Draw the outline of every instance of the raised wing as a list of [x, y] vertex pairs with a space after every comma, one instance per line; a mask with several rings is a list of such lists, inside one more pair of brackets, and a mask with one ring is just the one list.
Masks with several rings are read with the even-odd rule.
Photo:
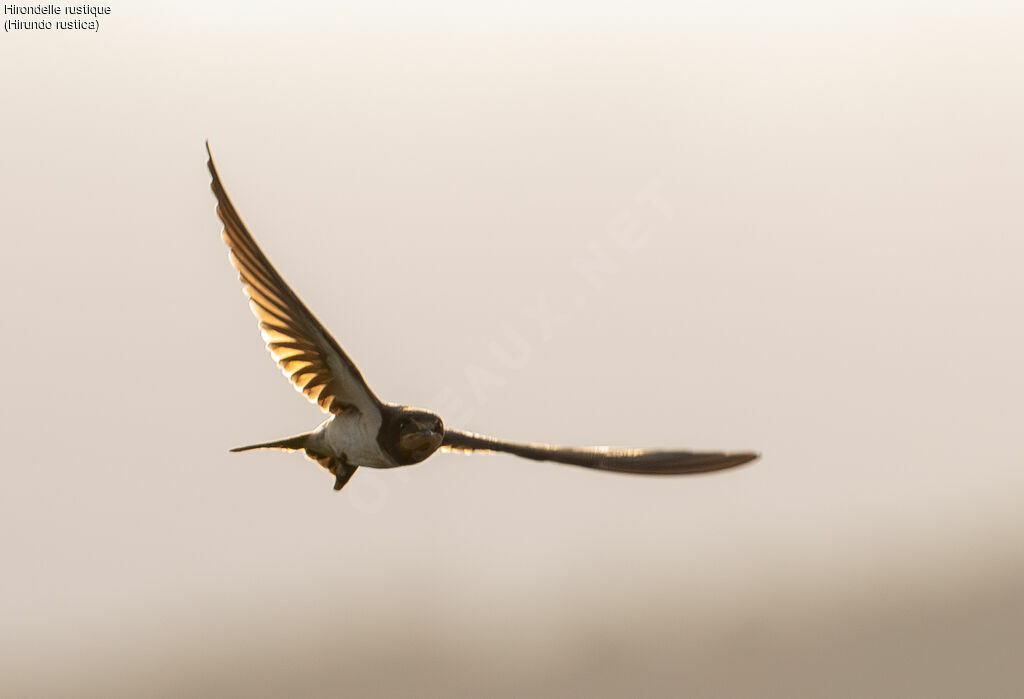
[[381, 403], [371, 391], [356, 366], [330, 334], [292, 290], [274, 268], [251, 236], [222, 185], [207, 143], [208, 167], [212, 177], [211, 187], [217, 200], [217, 213], [224, 225], [222, 236], [230, 249], [229, 259], [238, 271], [251, 309], [257, 319], [268, 349], [283, 372], [300, 392], [327, 412], [335, 414], [354, 409], [365, 413], [379, 409]]
[[640, 474], [672, 475], [697, 473], [726, 469], [744, 464], [760, 457], [756, 452], [739, 452], [735, 453], [632, 449], [616, 449], [604, 447], [590, 447], [582, 448], [508, 442], [476, 434], [446, 429], [441, 448], [449, 450], [477, 452], [502, 452], [538, 461], [549, 461], [609, 471]]

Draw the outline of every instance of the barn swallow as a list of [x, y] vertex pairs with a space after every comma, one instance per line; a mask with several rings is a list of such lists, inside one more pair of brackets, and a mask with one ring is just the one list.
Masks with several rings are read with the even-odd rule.
[[208, 164], [219, 217], [223, 224], [222, 237], [229, 247], [229, 259], [237, 271], [269, 352], [296, 389], [330, 416], [314, 430], [291, 437], [232, 449], [234, 453], [257, 449], [278, 449], [303, 452], [335, 477], [334, 490], [340, 490], [359, 467], [390, 468], [420, 463], [437, 451], [502, 452], [533, 460], [555, 462], [609, 471], [640, 474], [690, 474], [730, 468], [755, 460], [759, 455], [752, 452], [704, 452], [593, 447], [568, 447], [506, 441], [446, 427], [441, 417], [429, 411], [381, 401], [371, 390], [354, 362], [278, 273], [252, 237], [224, 189], [207, 142]]

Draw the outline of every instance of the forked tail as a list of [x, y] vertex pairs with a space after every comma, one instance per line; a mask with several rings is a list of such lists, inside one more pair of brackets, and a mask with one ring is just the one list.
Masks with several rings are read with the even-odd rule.
[[280, 440], [233, 448], [229, 451], [234, 452], [243, 452], [251, 450], [264, 449], [279, 449], [291, 451], [303, 450], [306, 446], [311, 433], [305, 433]]

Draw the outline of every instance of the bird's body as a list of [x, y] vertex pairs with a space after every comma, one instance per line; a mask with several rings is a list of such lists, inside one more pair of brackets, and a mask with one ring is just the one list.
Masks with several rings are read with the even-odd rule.
[[335, 489], [342, 488], [358, 467], [391, 468], [419, 463], [440, 449], [470, 452], [498, 451], [538, 461], [552, 461], [603, 470], [647, 474], [688, 474], [729, 468], [758, 458], [753, 452], [728, 453], [663, 450], [564, 447], [510, 442], [447, 428], [439, 416], [429, 411], [383, 402], [373, 394], [352, 360], [281, 277], [252, 238], [227, 195], [210, 155], [208, 163], [219, 216], [224, 224], [223, 237], [230, 249], [229, 258], [237, 270], [269, 351], [296, 388], [331, 416], [314, 430], [293, 437], [237, 448], [232, 451], [273, 448], [304, 452], [335, 476]]
[[399, 466], [391, 456], [383, 450], [378, 440], [378, 436], [382, 423], [379, 415], [370, 415], [351, 411], [334, 415], [319, 426], [310, 436], [311, 449], [339, 458], [344, 454], [350, 461], [361, 466], [376, 468], [390, 468]]
[[358, 466], [383, 469], [409, 465], [424, 460], [441, 446], [444, 434], [443, 421], [432, 413], [406, 406], [382, 404], [379, 411], [366, 412], [346, 410], [331, 416], [311, 432], [271, 442], [235, 448], [235, 452], [266, 448], [302, 451], [337, 477], [336, 488], [340, 489]]

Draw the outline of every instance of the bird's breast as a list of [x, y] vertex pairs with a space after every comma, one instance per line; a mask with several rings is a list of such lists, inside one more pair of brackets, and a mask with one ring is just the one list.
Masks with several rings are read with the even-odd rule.
[[381, 449], [377, 439], [381, 421], [379, 416], [372, 416], [354, 411], [336, 415], [324, 425], [321, 437], [330, 451], [337, 456], [346, 455], [352, 464], [363, 467], [380, 468], [390, 468], [397, 465]]

